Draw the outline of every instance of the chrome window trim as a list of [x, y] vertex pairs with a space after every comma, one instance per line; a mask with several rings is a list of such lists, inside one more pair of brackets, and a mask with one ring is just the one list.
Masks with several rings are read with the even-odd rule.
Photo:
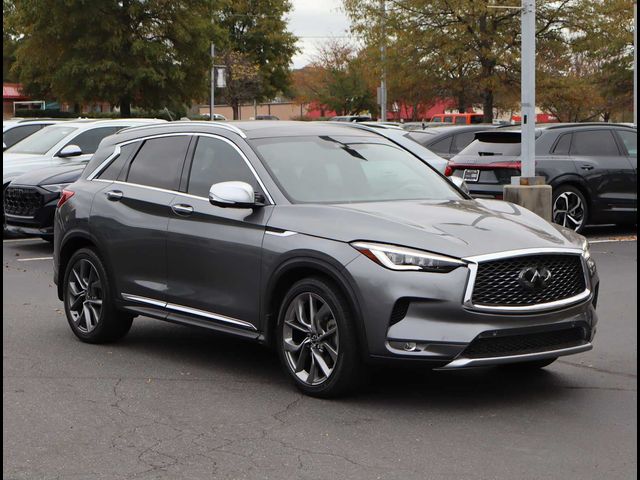
[[[582, 248], [560, 248], [547, 247], [539, 248], [523, 249], [493, 253], [463, 258], [469, 270], [469, 274], [463, 300], [463, 306], [468, 309], [483, 312], [506, 313], [533, 313], [556, 309], [578, 303], [590, 297], [591, 293], [590, 280], [588, 273], [588, 269], [582, 256]], [[535, 305], [517, 306], [489, 306], [481, 304], [477, 305], [472, 302], [473, 292], [479, 263], [489, 261], [533, 255], [539, 254], [576, 255], [580, 257], [586, 286], [585, 290], [579, 294], [565, 299]]]
[[[116, 145], [116, 149], [119, 153], [122, 146], [137, 142], [158, 138], [177, 136], [201, 136], [208, 137], [224, 141], [234, 148], [243, 160], [264, 192], [267, 199], [271, 205], [275, 205], [273, 198], [255, 169], [245, 154], [233, 141], [219, 135], [199, 132], [178, 132], [174, 133], [169, 133], [145, 136], [119, 143]], [[115, 152], [87, 176], [87, 180], [92, 180], [102, 172], [116, 156]], [[209, 198], [197, 196], [175, 190], [170, 190], [127, 182], [119, 182], [119, 183], [172, 192], [178, 194], [190, 196], [194, 198], [205, 198], [208, 202]]]
[[280, 237], [287, 237], [292, 236], [298, 234], [298, 232], [292, 231], [282, 231], [282, 232], [270, 230], [266, 230], [264, 234]]
[[216, 320], [222, 322], [257, 331], [257, 329], [252, 323], [248, 322], [223, 315], [177, 304], [169, 303], [147, 297], [134, 295], [125, 293], [120, 294], [124, 300], [147, 304], [174, 311]]

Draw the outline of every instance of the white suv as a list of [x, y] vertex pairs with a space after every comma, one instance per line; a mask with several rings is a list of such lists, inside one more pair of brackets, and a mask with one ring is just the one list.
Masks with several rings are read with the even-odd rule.
[[3, 121], [3, 151], [11, 147], [22, 140], [42, 129], [50, 125], [62, 122], [67, 120], [61, 119], [23, 119], [15, 118], [9, 120]]
[[98, 120], [81, 120], [66, 122], [48, 126], [33, 134], [3, 152], [3, 189], [17, 176], [32, 170], [59, 165], [80, 165], [86, 163], [96, 150], [102, 139], [124, 128], [166, 121], [158, 119], [133, 119]]

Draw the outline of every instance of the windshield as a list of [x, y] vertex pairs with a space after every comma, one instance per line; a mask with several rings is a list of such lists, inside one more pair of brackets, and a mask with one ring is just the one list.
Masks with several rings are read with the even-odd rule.
[[407, 200], [450, 200], [462, 198], [459, 193], [433, 170], [407, 151], [383, 140], [378, 141], [364, 137], [348, 137], [313, 136], [260, 139], [252, 141], [253, 146], [284, 193], [292, 203], [339, 203]]
[[45, 154], [54, 146], [63, 139], [77, 129], [77, 127], [63, 126], [49, 126], [37, 132], [23, 140], [7, 150], [9, 152], [27, 154]]

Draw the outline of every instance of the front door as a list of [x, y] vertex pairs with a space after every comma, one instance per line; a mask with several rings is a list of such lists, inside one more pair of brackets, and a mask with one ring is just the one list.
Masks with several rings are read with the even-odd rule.
[[172, 202], [173, 211], [169, 222], [167, 243], [169, 287], [167, 297], [168, 309], [196, 317], [202, 321], [208, 321], [227, 326], [253, 329], [258, 328], [259, 319], [261, 248], [266, 224], [273, 207], [269, 206], [257, 208], [224, 208], [213, 206], [207, 198], [211, 184], [228, 181], [242, 181], [252, 185], [257, 193], [264, 194], [255, 176], [244, 157], [233, 143], [221, 137], [199, 136], [195, 148], [184, 192], [176, 195]]

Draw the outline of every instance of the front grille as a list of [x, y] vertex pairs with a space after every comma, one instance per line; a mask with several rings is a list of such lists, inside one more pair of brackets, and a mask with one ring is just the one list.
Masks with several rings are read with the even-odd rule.
[[555, 350], [581, 345], [588, 341], [589, 333], [587, 327], [577, 327], [534, 333], [504, 336], [485, 336], [477, 338], [471, 342], [460, 356], [467, 358], [480, 358], [495, 357], [533, 353]]
[[43, 203], [43, 198], [40, 192], [34, 188], [24, 187], [13, 187], [9, 186], [5, 191], [4, 200], [4, 208], [5, 214], [21, 216], [33, 216], [42, 205]]
[[[573, 297], [585, 291], [586, 287], [584, 273], [580, 255], [559, 255], [542, 255], [515, 257], [479, 263], [472, 295], [472, 304], [480, 306], [530, 306], [557, 301]], [[531, 268], [541, 271], [547, 270], [551, 275], [544, 285], [537, 285], [533, 288], [525, 285], [521, 277], [524, 271]]]

